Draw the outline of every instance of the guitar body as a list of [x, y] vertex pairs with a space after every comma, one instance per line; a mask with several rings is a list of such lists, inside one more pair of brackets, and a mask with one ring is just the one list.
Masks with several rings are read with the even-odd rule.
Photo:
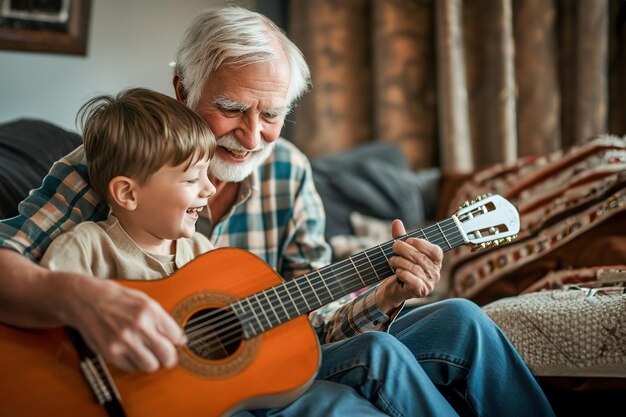
[[[246, 341], [240, 333], [234, 332], [235, 341], [220, 354], [206, 356], [201, 346], [195, 350], [187, 346], [179, 348], [179, 363], [176, 367], [148, 374], [137, 372], [128, 374], [109, 366], [113, 381], [117, 387], [123, 407], [128, 417], [193, 415], [212, 416], [227, 416], [239, 410], [275, 407], [289, 403], [307, 389], [312, 382], [320, 363], [320, 351], [317, 337], [310, 324], [307, 315], [302, 315]], [[98, 404], [79, 368], [79, 359], [70, 341], [62, 329], [26, 330], [0, 325], [0, 416], [106, 416], [105, 408]], [[117, 281], [122, 285], [143, 291], [159, 302], [182, 326], [240, 299], [281, 283], [281, 278], [266, 264], [254, 255], [240, 249], [222, 248], [204, 254], [166, 279], [155, 281]]]

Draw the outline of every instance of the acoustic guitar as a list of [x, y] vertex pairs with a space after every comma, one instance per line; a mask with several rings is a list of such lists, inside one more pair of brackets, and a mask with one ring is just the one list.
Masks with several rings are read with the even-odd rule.
[[[308, 388], [314, 379], [321, 360], [318, 339], [310, 324], [307, 313], [348, 294], [378, 282], [394, 273], [388, 262], [393, 240], [333, 264], [286, 282], [260, 259], [246, 251], [232, 248], [215, 249], [199, 257], [165, 279], [153, 281], [115, 280], [122, 285], [141, 290], [159, 302], [177, 321], [187, 334], [188, 344], [179, 349], [179, 362], [173, 369], [163, 369], [151, 374], [123, 372], [106, 364], [79, 342], [71, 343], [76, 336], [64, 329], [29, 330], [0, 325], [0, 416], [103, 416], [112, 415], [137, 417], [180, 416], [228, 416], [239, 410], [282, 406], [295, 399]], [[467, 243], [484, 247], [513, 239], [519, 230], [519, 216], [515, 207], [501, 196], [493, 195], [467, 203], [449, 218], [408, 234], [400, 238], [419, 237], [438, 245], [446, 251]]]

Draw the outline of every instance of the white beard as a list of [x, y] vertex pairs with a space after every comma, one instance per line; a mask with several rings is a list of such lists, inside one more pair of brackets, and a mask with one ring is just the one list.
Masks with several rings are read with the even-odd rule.
[[[245, 163], [240, 164], [236, 164], [222, 160], [216, 155], [210, 163], [210, 174], [218, 180], [229, 182], [241, 182], [246, 178], [267, 159], [273, 151], [275, 142], [269, 143], [262, 139], [260, 146], [254, 150]], [[218, 146], [224, 147], [229, 150], [240, 151], [247, 151], [235, 138], [233, 134], [227, 134], [217, 139]]]

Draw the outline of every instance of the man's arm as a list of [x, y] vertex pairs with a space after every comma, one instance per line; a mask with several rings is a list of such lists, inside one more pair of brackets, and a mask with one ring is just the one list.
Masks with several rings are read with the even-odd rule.
[[40, 187], [31, 191], [25, 199], [18, 205], [18, 215], [12, 218], [0, 220], [0, 247], [12, 249], [34, 261], [38, 262], [50, 243], [55, 237], [79, 223], [86, 220], [103, 220], [108, 214], [108, 206], [91, 188], [89, 182], [84, 151], [82, 145], [72, 152], [53, 164], [52, 168], [43, 180]]
[[0, 249], [0, 268], [3, 272], [0, 276], [0, 321], [17, 326], [30, 328], [35, 327], [50, 327], [61, 326], [64, 322], [61, 317], [66, 316], [62, 310], [67, 306], [63, 303], [58, 303], [57, 296], [61, 294], [69, 296], [73, 287], [72, 280], [76, 280], [76, 276], [69, 276], [67, 280], [54, 278], [54, 273], [37, 265], [18, 253], [8, 249]]
[[[402, 307], [406, 299], [425, 296], [431, 292], [439, 278], [442, 256], [441, 249], [421, 239], [408, 239], [407, 242], [398, 241], [394, 243], [393, 250], [398, 256], [391, 257], [389, 262], [397, 273], [391, 277], [352, 300], [344, 299], [345, 304], [338, 308], [335, 303], [313, 313], [311, 319], [322, 343], [338, 340], [368, 331], [385, 330]], [[299, 163], [301, 169], [296, 171], [300, 186], [294, 197], [288, 238], [284, 241], [283, 257], [279, 266], [279, 272], [287, 279], [299, 276], [326, 265], [330, 260], [329, 246], [324, 240], [325, 215], [322, 203], [313, 181], [310, 166], [306, 160]], [[400, 220], [392, 223], [392, 234], [396, 238], [407, 234]]]
[[[394, 243], [392, 248], [396, 255], [389, 259], [390, 266], [397, 272], [393, 275], [385, 279], [378, 285], [369, 289], [354, 299], [347, 300], [345, 304], [328, 310], [323, 318], [318, 314], [312, 316], [314, 326], [322, 343], [326, 343], [339, 340], [369, 331], [385, 331], [402, 308], [406, 300], [417, 297], [424, 297], [431, 293], [439, 279], [443, 255], [441, 248], [424, 240], [411, 238], [404, 242], [399, 240]], [[401, 221], [397, 220], [392, 223], [392, 234], [395, 239], [407, 234]]]
[[184, 338], [182, 331], [175, 321], [163, 310], [159, 304], [140, 291], [125, 288], [111, 281], [99, 280], [81, 274], [51, 271], [37, 265], [15, 252], [7, 249], [0, 249], [0, 270], [4, 271], [0, 277], [0, 321], [16, 326], [34, 328], [45, 327], [68, 326], [78, 330], [92, 349], [103, 356], [106, 361], [128, 371], [138, 369], [147, 372], [155, 371], [160, 367], [170, 367], [177, 363], [175, 344], [183, 343]]
[[[378, 286], [367, 291], [337, 310], [335, 304], [316, 311], [311, 317], [321, 342], [326, 342], [342, 339], [356, 334], [374, 330], [385, 330], [393, 318], [404, 304], [404, 300], [418, 296], [424, 296], [431, 292], [439, 277], [442, 255], [441, 249], [421, 239], [408, 239], [407, 242], [396, 241], [392, 249], [398, 256], [390, 257], [390, 264], [398, 273], [385, 280]], [[282, 256], [277, 267], [278, 272], [286, 279], [297, 277], [328, 264], [330, 260], [330, 249], [324, 238], [325, 216], [321, 199], [315, 188], [310, 165], [305, 156], [293, 149], [289, 154], [290, 158], [292, 189], [296, 189], [290, 207], [291, 215], [280, 250]], [[401, 222], [397, 221], [392, 224], [392, 234], [396, 238], [406, 234]]]

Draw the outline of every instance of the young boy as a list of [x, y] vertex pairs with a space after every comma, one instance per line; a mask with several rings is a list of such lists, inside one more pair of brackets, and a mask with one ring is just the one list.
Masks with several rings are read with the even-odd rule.
[[208, 177], [209, 162], [215, 151], [215, 138], [207, 124], [194, 112], [177, 100], [150, 90], [136, 88], [124, 91], [117, 96], [99, 96], [89, 101], [81, 108], [77, 119], [83, 126], [83, 139], [90, 181], [93, 189], [105, 199], [111, 208], [108, 219], [97, 223], [83, 222], [53, 240], [40, 264], [54, 270], [82, 273], [101, 278], [154, 279], [169, 275], [189, 261], [212, 248], [208, 239], [194, 230], [199, 213], [204, 209], [215, 189]]

